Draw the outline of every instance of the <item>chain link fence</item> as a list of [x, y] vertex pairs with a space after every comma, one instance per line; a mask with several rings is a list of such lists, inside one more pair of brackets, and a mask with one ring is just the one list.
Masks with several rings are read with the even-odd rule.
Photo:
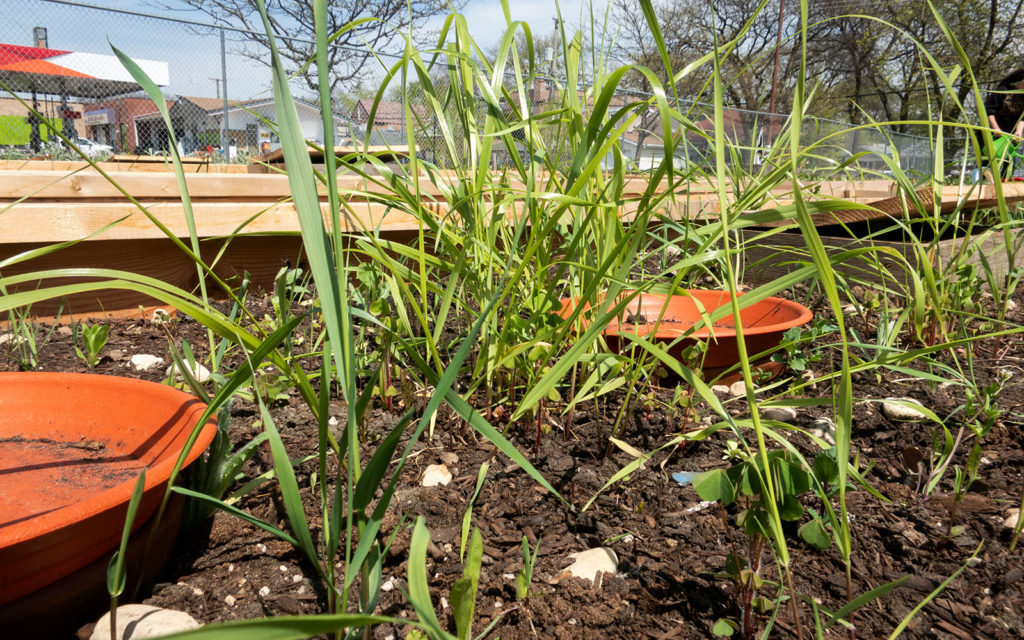
[[[55, 156], [66, 152], [53, 132], [60, 131], [91, 155], [166, 153], [170, 133], [154, 102], [137, 85], [110, 48], [112, 44], [136, 62], [164, 91], [180, 154], [227, 162], [241, 162], [279, 147], [268, 65], [242, 52], [251, 41], [244, 32], [168, 15], [100, 7], [70, 0], [23, 0], [10, 6], [0, 28], [0, 146], [7, 156]], [[802, 140], [821, 143], [808, 161], [808, 169], [836, 167], [851, 162], [851, 170], [879, 174], [889, 171], [883, 157], [898, 157], [902, 170], [929, 174], [934, 157], [928, 138], [870, 130], [853, 130], [847, 124], [808, 118], [802, 124]], [[339, 146], [367, 140], [372, 145], [404, 145], [411, 126], [420, 155], [445, 167], [466, 160], [467, 147], [448, 148], [443, 142], [440, 123], [423, 108], [413, 107], [411, 119], [398, 102], [380, 102], [369, 124], [373, 101], [343, 96], [333, 105], [335, 134]], [[727, 162], [754, 169], [766, 161], [773, 137], [783, 128], [784, 118], [764, 113], [727, 109], [723, 122], [731, 145]], [[689, 115], [694, 127], [673, 132], [675, 165], [680, 168], [699, 164], [712, 166], [713, 154], [707, 142], [714, 129], [711, 105], [683, 102], [676, 107]], [[634, 170], [652, 170], [665, 158], [665, 141], [656, 111], [639, 113], [634, 127], [621, 136], [620, 148]], [[525, 105], [504, 103], [506, 116], [549, 113], [557, 105], [559, 81], [543, 77], [530, 80]], [[293, 89], [305, 137], [319, 144], [325, 139], [318, 100], [302, 79], [295, 79]], [[558, 124], [538, 127], [549, 151], [560, 152]], [[623, 92], [614, 99], [613, 108], [640, 103], [650, 96]], [[458, 140], [461, 119], [447, 113], [446, 122]], [[499, 145], [494, 155], [496, 163], [509, 162], [510, 153]]]

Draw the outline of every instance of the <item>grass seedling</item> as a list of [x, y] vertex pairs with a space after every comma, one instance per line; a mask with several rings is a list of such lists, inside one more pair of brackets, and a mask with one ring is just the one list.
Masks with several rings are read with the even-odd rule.
[[461, 640], [468, 640], [471, 636], [477, 591], [482, 563], [482, 539], [479, 529], [474, 528], [469, 546], [468, 555], [465, 560], [463, 575], [451, 588], [450, 599], [456, 626], [456, 636]]
[[60, 316], [60, 309], [51, 327], [41, 334], [39, 325], [32, 316], [30, 307], [26, 307], [12, 309], [8, 314], [8, 331], [6, 335], [6, 349], [9, 355], [22, 371], [35, 371], [38, 367], [39, 361], [38, 357], [39, 351], [49, 341], [57, 327]]
[[524, 535], [521, 542], [521, 554], [523, 562], [523, 568], [516, 575], [515, 580], [517, 600], [526, 600], [530, 595], [530, 589], [532, 584], [537, 555], [539, 551], [540, 540], [538, 540], [531, 556], [529, 542], [526, 536]]
[[485, 480], [489, 467], [489, 463], [484, 461], [479, 468], [474, 491], [467, 504], [466, 511], [463, 517], [460, 541], [460, 560], [464, 560], [467, 540], [469, 534], [471, 523], [473, 507]]
[[146, 470], [143, 468], [137, 480], [130, 498], [126, 515], [119, 548], [112, 557], [108, 565], [106, 582], [107, 590], [110, 596], [110, 640], [118, 640], [116, 614], [118, 606], [118, 598], [123, 593], [126, 586], [126, 555], [128, 543], [140, 502], [144, 491]]
[[958, 466], [954, 468], [955, 475], [952, 494], [952, 502], [949, 508], [949, 516], [944, 536], [947, 540], [963, 532], [963, 527], [955, 525], [958, 508], [964, 497], [971, 487], [980, 478], [978, 470], [982, 447], [976, 442], [969, 456], [964, 468]]

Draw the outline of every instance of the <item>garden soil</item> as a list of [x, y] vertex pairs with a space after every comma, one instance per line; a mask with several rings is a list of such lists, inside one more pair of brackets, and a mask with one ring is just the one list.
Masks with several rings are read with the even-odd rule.
[[[427, 563], [431, 595], [442, 624], [454, 633], [449, 590], [462, 575], [459, 551], [462, 521], [482, 463], [491, 463], [473, 509], [472, 522], [482, 533], [484, 554], [473, 634], [493, 625], [488, 637], [509, 640], [521, 638], [709, 638], [717, 620], [738, 620], [738, 584], [725, 573], [729, 554], [747, 555], [747, 540], [735, 522], [741, 503], [726, 508], [702, 502], [692, 487], [679, 485], [670, 474], [723, 467], [727, 432], [656, 453], [644, 466], [601, 493], [587, 510], [581, 508], [633, 456], [614, 446], [606, 456], [607, 440], [621, 397], [600, 408], [585, 407], [575, 412], [571, 426], [556, 406], [543, 415], [540, 447], [535, 451], [535, 424], [512, 425], [507, 434], [565, 499], [549, 494], [443, 407], [430, 436], [415, 445], [381, 532], [381, 541], [393, 540], [384, 561], [384, 587], [377, 613], [403, 620], [415, 616], [404, 595], [412, 519], [422, 515], [431, 534]], [[908, 446], [928, 456], [933, 448], [933, 425], [924, 421], [896, 422], [884, 416], [877, 401], [887, 397], [912, 397], [945, 419], [954, 436], [963, 422], [961, 386], [929, 383], [900, 372], [856, 376], [853, 442], [865, 478], [885, 499], [861, 489], [848, 494], [853, 535], [853, 592], [857, 596], [907, 575], [900, 587], [860, 608], [853, 617], [857, 638], [887, 637], [914, 608], [940, 590], [908, 624], [904, 638], [1024, 638], [1024, 548], [1009, 552], [1008, 511], [1020, 505], [1024, 479], [1024, 344], [1016, 337], [996, 345], [991, 341], [975, 345], [974, 372], [985, 383], [1006, 372], [1011, 376], [998, 398], [999, 420], [982, 442], [981, 479], [957, 509], [955, 536], [947, 537], [953, 472], [925, 499], [918, 490], [919, 476], [905, 464]], [[327, 598], [313, 567], [289, 544], [235, 517], [219, 512], [181, 535], [172, 561], [140, 599], [145, 603], [186, 611], [203, 623], [324, 612]], [[811, 634], [811, 602], [833, 611], [847, 603], [844, 567], [834, 548], [822, 551], [802, 543], [794, 523], [787, 531], [804, 632]], [[710, 411], [700, 402], [693, 413], [670, 406], [673, 390], [665, 387], [655, 408], [638, 403], [626, 415], [621, 440], [644, 452], [659, 448], [673, 433], [698, 428]], [[145, 320], [115, 321], [97, 373], [161, 380], [165, 371], [138, 373], [128, 365], [131, 354], [148, 353], [168, 358], [166, 332]], [[301, 458], [315, 452], [318, 428], [299, 398], [276, 403], [271, 412], [291, 457]], [[619, 567], [595, 582], [564, 576], [572, 553], [604, 546], [614, 550]], [[41, 370], [89, 371], [75, 355], [70, 331], [62, 327], [38, 350]], [[271, 481], [243, 496], [236, 506], [277, 526], [288, 528], [279, 492]], [[240, 401], [233, 408], [232, 438], [239, 445], [262, 430], [254, 406]], [[528, 598], [516, 599], [515, 576], [522, 568], [522, 537], [539, 551]], [[389, 412], [376, 402], [366, 423], [365, 442], [375, 442], [395, 424], [401, 407]], [[316, 536], [320, 518], [310, 487], [316, 459], [298, 465], [298, 479]], [[206, 331], [185, 317], [171, 325], [171, 334], [201, 351]], [[763, 553], [759, 596], [773, 600], [780, 577], [768, 552]], [[794, 637], [796, 628], [787, 602], [777, 608], [772, 637]], [[272, 469], [271, 451], [264, 445], [244, 468], [246, 481]], [[454, 478], [448, 486], [421, 487], [425, 468], [444, 463]], [[811, 430], [828, 408], [800, 408], [794, 426]], [[411, 630], [407, 624], [374, 627], [372, 638], [405, 638]], [[963, 465], [973, 440], [965, 436], [953, 463]], [[749, 413], [741, 397], [725, 404], [736, 417]], [[804, 452], [813, 453], [809, 438], [794, 432], [792, 442]], [[819, 376], [830, 367], [828, 352], [811, 367]], [[1017, 295], [1014, 323], [1024, 322], [1024, 297]], [[799, 396], [830, 396], [826, 383]], [[17, 370], [15, 360], [2, 356], [0, 370]], [[344, 405], [334, 400], [330, 413], [344, 420]], [[855, 326], [874, 335], [869, 313], [868, 325], [850, 316]], [[825, 635], [851, 637], [836, 624]], [[820, 504], [807, 493], [804, 505], [821, 511]], [[761, 630], [773, 613], [770, 609], [757, 620]], [[819, 318], [830, 313], [817, 304]]]

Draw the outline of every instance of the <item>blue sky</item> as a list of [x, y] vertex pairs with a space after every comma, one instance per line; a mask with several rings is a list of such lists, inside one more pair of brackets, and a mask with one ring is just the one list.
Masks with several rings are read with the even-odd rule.
[[[475, 39], [484, 47], [495, 44], [505, 31], [505, 21], [500, 2], [496, 0], [471, 0], [462, 11], [466, 18]], [[529, 22], [532, 31], [537, 34], [548, 34], [554, 27], [553, 19], [557, 16], [554, 0], [508, 0], [512, 20]], [[569, 26], [580, 23], [581, 12], [590, 4], [584, 0], [566, 0], [558, 2], [563, 18]], [[596, 19], [600, 22], [608, 0], [592, 0]]]
[[[220, 72], [219, 42], [216, 34], [192, 34], [183, 32], [182, 28], [169, 28], [165, 22], [37, 0], [21, 0], [6, 7], [5, 19], [0, 22], [0, 42], [30, 45], [33, 26], [47, 26], [50, 47], [94, 53], [110, 53], [109, 41], [133, 57], [166, 61], [169, 65], [171, 83], [167, 91], [178, 94], [214, 97]], [[506, 29], [500, 0], [470, 0], [462, 11], [478, 44], [486, 50], [495, 44]], [[229, 97], [255, 97], [269, 85], [269, 72], [255, 63], [232, 57], [229, 61]], [[536, 34], [547, 34], [553, 29], [556, 10], [553, 0], [509, 0], [511, 19], [527, 21]], [[88, 4], [158, 15], [169, 15], [208, 23], [203, 15], [196, 12], [174, 12], [154, 8], [161, 2], [173, 6], [174, 0], [81, 0]], [[563, 17], [569, 26], [579, 24], [582, 9], [590, 0], [566, 0], [560, 3]], [[594, 12], [602, 16], [608, 0], [594, 0]], [[440, 19], [427, 25], [437, 27]]]

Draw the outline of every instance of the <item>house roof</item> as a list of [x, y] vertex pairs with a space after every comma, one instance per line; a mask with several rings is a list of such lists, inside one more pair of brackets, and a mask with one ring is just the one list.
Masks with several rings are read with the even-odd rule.
[[[189, 96], [179, 96], [207, 111], [219, 110], [223, 108], [223, 98], [213, 98]], [[229, 105], [237, 105], [239, 101], [229, 100]]]
[[[381, 101], [377, 106], [377, 110], [374, 116], [374, 125], [396, 125], [401, 126], [403, 122], [403, 109], [401, 103], [392, 101]], [[365, 123], [373, 107], [374, 99], [359, 99], [353, 111], [353, 118], [359, 122]]]

